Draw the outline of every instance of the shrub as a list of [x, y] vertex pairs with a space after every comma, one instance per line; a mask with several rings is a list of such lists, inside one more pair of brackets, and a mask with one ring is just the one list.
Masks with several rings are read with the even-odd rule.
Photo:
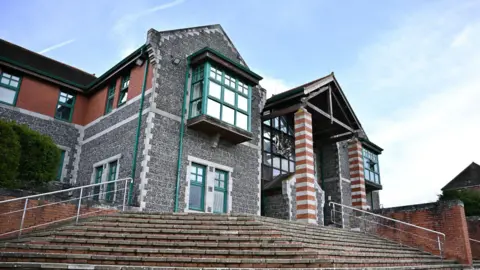
[[18, 170], [20, 158], [20, 154], [21, 148], [17, 135], [9, 122], [0, 121], [0, 185], [9, 188], [16, 188], [18, 184], [16, 180], [18, 175]]
[[41, 134], [35, 131], [31, 130], [28, 126], [15, 124], [16, 125], [12, 125], [14, 131], [16, 132], [21, 146], [20, 159], [18, 170], [18, 177], [17, 177], [23, 188], [28, 188], [37, 187], [55, 179], [56, 177], [60, 156], [60, 151], [50, 137]]
[[466, 216], [480, 216], [480, 191], [476, 190], [464, 189], [462, 190], [455, 190], [443, 191], [443, 194], [439, 195], [439, 200], [447, 200], [458, 199], [462, 201], [464, 205], [465, 213]]

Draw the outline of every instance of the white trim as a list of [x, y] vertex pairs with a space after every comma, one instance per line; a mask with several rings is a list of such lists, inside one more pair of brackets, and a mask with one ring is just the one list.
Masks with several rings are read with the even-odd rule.
[[316, 210], [310, 209], [297, 209], [297, 215], [300, 214], [312, 214], [316, 215]]
[[315, 186], [313, 182], [295, 182], [295, 187], [297, 188], [302, 187], [306, 187], [304, 186], [315, 188]]
[[314, 162], [314, 158], [310, 156], [303, 155], [299, 157], [295, 157], [297, 158], [295, 159], [297, 162], [300, 161], [307, 159], [308, 160]]
[[367, 202], [365, 198], [352, 198], [352, 203], [355, 202], [365, 202], [366, 203]]
[[[110, 112], [97, 118], [84, 126], [82, 127], [86, 129], [96, 124], [102, 120], [112, 115], [116, 112], [121, 110], [131, 104], [135, 102], [141, 98], [141, 92], [140, 94], [129, 100], [124, 104], [120, 107], [115, 108]], [[151, 93], [152, 89], [153, 88], [151, 88], [146, 91], [145, 92], [145, 97]]]
[[92, 167], [95, 168], [100, 166], [101, 165], [107, 164], [116, 160], [120, 160], [122, 156], [122, 154], [119, 154], [108, 158], [95, 163], [94, 163]]
[[187, 159], [188, 161], [204, 165], [210, 167], [218, 168], [218, 169], [230, 172], [233, 172], [233, 168], [220, 164], [208, 161], [203, 159], [188, 155]]
[[295, 141], [295, 145], [303, 143], [307, 144], [313, 147], [313, 141], [306, 138], [302, 139], [296, 139]]
[[366, 195], [366, 192], [364, 191], [357, 191], [350, 193], [353, 195], [351, 196], [364, 194]]
[[299, 113], [300, 114], [295, 113], [294, 118], [294, 120], [299, 120], [306, 119], [308, 121], [312, 122], [311, 115], [305, 108], [302, 108], [303, 112]]
[[294, 136], [297, 137], [302, 135], [311, 136], [312, 136], [312, 131], [311, 131], [301, 130], [303, 131], [295, 132]]
[[261, 147], [260, 145], [256, 145], [249, 142], [244, 142], [239, 145], [243, 145], [257, 150], [260, 149], [261, 151]]
[[312, 129], [312, 125], [308, 123], [303, 122], [303, 123], [298, 124], [294, 125], [294, 129], [305, 127]]
[[[104, 135], [109, 133], [115, 129], [116, 129], [138, 118], [138, 113], [135, 114], [119, 122], [100, 132], [93, 135], [87, 139], [82, 141], [82, 145], [87, 143], [100, 137]], [[148, 108], [143, 110], [142, 115], [146, 114], [150, 109]]]
[[362, 177], [352, 177], [354, 178], [350, 178], [350, 181], [354, 182], [355, 181], [360, 181], [365, 179]]
[[303, 164], [299, 165], [296, 165], [295, 168], [297, 170], [306, 168], [308, 169], [315, 170], [315, 167], [313, 165], [307, 164]]
[[349, 156], [353, 154], [357, 154], [361, 156], [363, 156], [363, 153], [359, 150], [349, 150], [348, 153]]
[[365, 185], [361, 184], [353, 184], [355, 185], [351, 185], [351, 189], [358, 188], [363, 188], [361, 187], [365, 188]]
[[347, 178], [341, 177], [341, 181], [344, 181], [348, 183], [351, 183], [351, 180]]
[[363, 160], [363, 158], [361, 157], [353, 157], [348, 159], [349, 162], [356, 161], [357, 160], [362, 162]]
[[151, 141], [153, 139], [153, 135], [152, 131], [154, 127], [154, 123], [155, 115], [153, 112], [149, 112], [146, 118], [145, 138], [144, 139], [143, 159], [141, 161], [140, 184], [139, 183], [140, 197], [139, 199], [140, 203], [140, 211], [146, 208], [145, 198], [147, 194], [147, 190], [145, 188], [148, 182], [146, 175], [149, 171], [148, 161], [150, 161], [150, 157], [149, 152], [152, 148]]
[[300, 147], [302, 148], [297, 148], [295, 149], [295, 153], [297, 154], [305, 152], [312, 153], [313, 155], [313, 149], [310, 147]]
[[77, 137], [77, 142], [75, 146], [75, 153], [73, 157], [74, 161], [73, 162], [73, 167], [71, 183], [74, 184], [76, 184], [77, 180], [80, 162], [82, 150], [82, 145], [81, 143], [84, 137], [84, 128], [78, 128], [79, 134], [78, 139]]
[[[297, 206], [302, 205], [307, 205], [311, 204], [309, 205], [313, 204], [313, 202], [317, 199], [313, 200], [308, 200], [308, 199], [306, 200], [298, 200], [296, 203]], [[298, 212], [298, 209], [297, 210]]]
[[312, 196], [316, 196], [316, 192], [315, 191], [311, 191], [308, 190], [304, 191], [296, 192], [296, 196], [303, 196], [307, 195]]
[[363, 170], [364, 168], [362, 164], [360, 163], [356, 164], [349, 165], [349, 167], [350, 169], [355, 168], [357, 168], [358, 166], [358, 168]]
[[296, 174], [296, 177], [297, 179], [305, 177], [312, 179], [316, 179], [315, 178], [314, 174], [308, 173], [299, 173], [301, 174]]
[[[170, 113], [159, 109], [155, 107], [156, 108], [151, 108], [151, 111], [154, 113], [165, 117], [178, 122], [181, 122], [181, 117]], [[185, 118], [185, 123], [187, 119], [188, 118]]]

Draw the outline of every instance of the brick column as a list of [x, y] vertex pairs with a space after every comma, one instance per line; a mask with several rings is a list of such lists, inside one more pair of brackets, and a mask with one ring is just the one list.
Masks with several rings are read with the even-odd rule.
[[362, 146], [358, 139], [354, 139], [348, 143], [348, 151], [350, 174], [351, 186], [352, 206], [361, 209], [365, 210], [369, 209], [366, 198], [366, 193], [363, 162], [362, 150]]
[[300, 108], [295, 114], [295, 146], [296, 168], [295, 177], [296, 175], [296, 220], [308, 223], [317, 223], [317, 205], [315, 185], [314, 166], [313, 150], [312, 127], [312, 121], [311, 114], [304, 108]]

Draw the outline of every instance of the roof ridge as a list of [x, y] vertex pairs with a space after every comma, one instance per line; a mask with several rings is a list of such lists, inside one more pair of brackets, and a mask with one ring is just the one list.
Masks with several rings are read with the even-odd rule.
[[4, 42], [14, 46], [21, 49], [37, 55], [44, 58], [51, 60], [68, 67], [79, 71], [91, 76], [96, 79], [97, 77], [91, 73], [87, 72], [83, 70], [73, 66], [60, 61], [50, 57], [48, 57], [44, 55], [31, 50], [19, 45], [0, 38], [0, 40]]

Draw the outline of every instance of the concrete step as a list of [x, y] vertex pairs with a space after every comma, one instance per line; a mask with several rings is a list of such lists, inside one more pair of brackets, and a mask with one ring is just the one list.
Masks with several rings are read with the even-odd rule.
[[186, 220], [176, 219], [155, 219], [135, 218], [131, 218], [125, 217], [121, 215], [117, 215], [113, 216], [106, 216], [93, 218], [85, 220], [85, 222], [93, 222], [97, 223], [106, 222], [131, 223], [140, 225], [138, 224], [166, 224], [189, 225], [221, 225], [255, 226], [262, 225], [262, 223], [256, 221], [250, 220], [196, 220], [190, 219]]
[[122, 265], [151, 266], [180, 267], [221, 267], [234, 268], [238, 267], [263, 268], [292, 268], [297, 267], [310, 268], [332, 267], [332, 262], [320, 259], [278, 259], [248, 258], [244, 259], [238, 258], [214, 258], [177, 256], [173, 257], [139, 256], [125, 256], [103, 255], [56, 253], [37, 253], [15, 252], [0, 252], [0, 262], [8, 262], [11, 260], [18, 262], [34, 262], [80, 264]]
[[[109, 266], [90, 264], [85, 265], [62, 263], [45, 263], [37, 262], [39, 263], [31, 262], [0, 262], [0, 269], [8, 269], [12, 268], [21, 269], [60, 269], [64, 270], [71, 269], [83, 269], [106, 270], [138, 270], [138, 266], [118, 265], [107, 265]], [[446, 264], [442, 265], [418, 265], [410, 266], [407, 268], [401, 266], [399, 267], [387, 267], [389, 268], [381, 267], [355, 268], [347, 268], [350, 270], [366, 270], [364, 269], [373, 270], [387, 269], [390, 270], [403, 270], [407, 269], [414, 270], [427, 269], [431, 270], [462, 269], [464, 268], [460, 265], [456, 264]], [[186, 269], [182, 267], [158, 267], [150, 266], [147, 270]], [[325, 270], [331, 270], [338, 269], [340, 268], [321, 268]]]
[[317, 258], [317, 252], [305, 250], [301, 252], [296, 251], [274, 250], [249, 250], [221, 249], [186, 248], [134, 248], [120, 247], [76, 246], [55, 244], [57, 245], [39, 244], [19, 244], [7, 243], [0, 247], [0, 250], [4, 252], [18, 252], [49, 253], [93, 254], [127, 256], [160, 256], [181, 255], [191, 257], [210, 257], [214, 258], [218, 257], [225, 258], [242, 258], [246, 257], [263, 258]]

